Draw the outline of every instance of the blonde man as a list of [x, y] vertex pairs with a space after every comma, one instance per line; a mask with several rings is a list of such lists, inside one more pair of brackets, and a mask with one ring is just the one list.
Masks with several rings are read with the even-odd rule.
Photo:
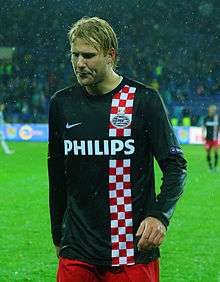
[[[107, 282], [122, 281], [159, 281], [159, 247], [165, 237], [165, 233], [176, 204], [182, 193], [186, 170], [186, 162], [166, 115], [166, 111], [160, 97], [156, 91], [142, 84], [126, 78], [117, 73], [118, 45], [115, 33], [107, 22], [97, 17], [81, 19], [72, 26], [69, 32], [72, 66], [78, 81], [76, 85], [58, 92], [51, 98], [49, 118], [49, 156], [48, 160], [50, 195], [50, 207], [52, 235], [59, 259], [57, 281], [79, 282], [100, 281]], [[155, 193], [153, 159], [155, 156], [163, 173], [163, 181], [160, 194], [156, 197]]]

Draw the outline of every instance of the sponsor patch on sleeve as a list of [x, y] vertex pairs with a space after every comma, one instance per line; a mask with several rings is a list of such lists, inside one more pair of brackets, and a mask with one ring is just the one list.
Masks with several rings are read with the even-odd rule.
[[179, 154], [183, 153], [182, 152], [182, 149], [176, 146], [172, 146], [171, 148], [170, 146], [170, 153], [174, 155]]

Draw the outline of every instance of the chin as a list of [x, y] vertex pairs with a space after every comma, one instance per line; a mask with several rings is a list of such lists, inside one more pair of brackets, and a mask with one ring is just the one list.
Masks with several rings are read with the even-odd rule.
[[79, 84], [82, 86], [90, 86], [94, 84], [94, 81], [89, 80], [85, 79], [86, 80], [81, 79], [78, 79]]

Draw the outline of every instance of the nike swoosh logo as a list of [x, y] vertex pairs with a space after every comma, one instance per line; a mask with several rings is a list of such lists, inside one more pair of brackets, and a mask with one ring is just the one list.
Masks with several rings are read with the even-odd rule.
[[82, 122], [78, 122], [80, 123], [71, 124], [67, 123], [66, 126], [67, 129], [70, 129], [71, 128], [82, 124]]

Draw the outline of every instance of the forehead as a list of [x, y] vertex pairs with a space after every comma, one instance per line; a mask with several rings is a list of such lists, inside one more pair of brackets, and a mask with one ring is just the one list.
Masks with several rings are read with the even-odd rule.
[[98, 50], [98, 48], [95, 48], [92, 44], [85, 40], [81, 38], [76, 38], [71, 44], [71, 51], [78, 52], [88, 52], [97, 53], [101, 50]]

